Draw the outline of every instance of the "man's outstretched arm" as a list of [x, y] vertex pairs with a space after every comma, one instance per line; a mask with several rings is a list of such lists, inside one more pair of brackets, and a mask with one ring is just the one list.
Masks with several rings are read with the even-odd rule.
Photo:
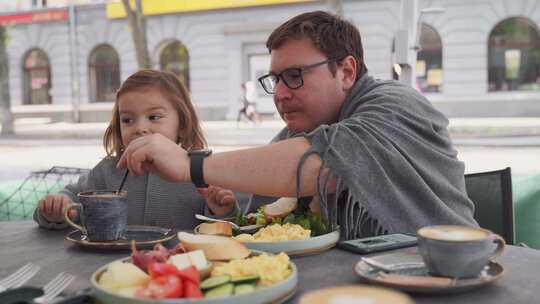
[[[272, 196], [296, 196], [296, 178], [297, 168], [301, 158], [310, 147], [310, 143], [304, 137], [298, 137], [254, 148], [212, 154], [204, 160], [203, 172], [206, 183], [237, 191]], [[187, 182], [191, 181], [190, 172], [190, 160], [186, 151], [173, 142], [158, 133], [134, 140], [126, 149], [118, 163], [119, 168], [128, 168], [134, 175], [142, 175], [147, 170], [169, 181], [180, 181]], [[316, 182], [322, 162], [318, 155], [313, 155], [308, 157], [303, 166], [301, 181], [301, 196], [313, 195], [316, 191]]]

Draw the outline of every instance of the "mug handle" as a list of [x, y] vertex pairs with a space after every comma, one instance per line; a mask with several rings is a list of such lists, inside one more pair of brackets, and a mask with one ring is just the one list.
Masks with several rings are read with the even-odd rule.
[[75, 208], [82, 209], [82, 205], [80, 204], [75, 204], [75, 203], [71, 205], [64, 209], [64, 218], [66, 222], [67, 223], [71, 226], [79, 230], [84, 234], [86, 235], [87, 233], [86, 229], [80, 225], [77, 224], [72, 221], [68, 215], [70, 210]]
[[503, 251], [505, 246], [505, 242], [503, 238], [500, 236], [496, 234], [492, 234], [492, 236], [494, 243], [497, 243], [497, 247], [494, 252], [490, 259], [491, 260], [492, 260], [498, 257], [502, 254]]

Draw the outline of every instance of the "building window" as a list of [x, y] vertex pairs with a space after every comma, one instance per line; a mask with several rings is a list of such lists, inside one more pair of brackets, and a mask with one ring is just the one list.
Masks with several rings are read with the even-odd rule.
[[420, 50], [417, 55], [416, 74], [418, 87], [420, 91], [425, 93], [432, 92], [441, 92], [443, 83], [442, 47], [441, 38], [434, 28], [422, 23], [420, 37]]
[[24, 61], [23, 73], [24, 77], [24, 90], [23, 94], [24, 98], [24, 104], [51, 104], [51, 98], [50, 92], [51, 86], [51, 73], [49, 60], [45, 52], [39, 49], [34, 49], [29, 51]]
[[187, 49], [181, 42], [177, 41], [173, 41], [166, 45], [161, 52], [159, 60], [161, 70], [171, 72], [177, 75], [179, 78], [186, 86], [188, 88], [190, 87], [189, 68], [189, 58]]
[[114, 101], [116, 92], [120, 84], [120, 77], [119, 58], [117, 53], [110, 45], [101, 45], [96, 47], [90, 55], [89, 61], [90, 101], [93, 102], [101, 102]]
[[489, 36], [488, 47], [488, 91], [524, 91], [528, 90], [535, 91], [540, 91], [540, 40], [538, 28], [532, 22], [525, 18], [517, 17], [513, 17], [505, 20], [497, 24], [491, 32]]

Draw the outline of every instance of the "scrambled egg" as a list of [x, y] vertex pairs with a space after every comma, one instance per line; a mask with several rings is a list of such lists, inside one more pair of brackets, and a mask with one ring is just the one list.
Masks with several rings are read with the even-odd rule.
[[311, 230], [305, 229], [300, 226], [301, 225], [287, 223], [283, 225], [276, 224], [265, 227], [261, 229], [253, 235], [247, 234], [241, 234], [235, 237], [236, 240], [243, 242], [275, 242], [282, 241], [299, 240], [308, 239], [311, 234]]
[[227, 274], [234, 278], [254, 275], [258, 275], [260, 278], [259, 285], [266, 286], [272, 285], [285, 279], [289, 276], [292, 270], [289, 267], [289, 257], [283, 252], [277, 255], [269, 255], [265, 253], [260, 255], [244, 259], [233, 260], [223, 265], [215, 266], [210, 276], [217, 276]]

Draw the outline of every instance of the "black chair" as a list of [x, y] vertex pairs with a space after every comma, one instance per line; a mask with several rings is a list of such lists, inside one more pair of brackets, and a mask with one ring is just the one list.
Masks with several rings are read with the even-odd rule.
[[512, 195], [511, 167], [505, 169], [486, 172], [474, 173], [465, 175], [465, 180], [468, 197], [473, 201], [475, 207], [474, 217], [480, 226], [500, 235], [504, 238], [507, 244], [514, 244], [514, 215]]

